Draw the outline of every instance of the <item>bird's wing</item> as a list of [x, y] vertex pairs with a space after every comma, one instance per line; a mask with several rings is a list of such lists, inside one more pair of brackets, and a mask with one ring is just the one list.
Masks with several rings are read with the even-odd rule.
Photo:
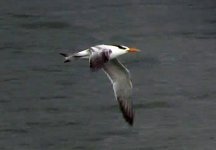
[[109, 50], [105, 49], [97, 49], [97, 51], [93, 49], [91, 49], [91, 54], [89, 58], [90, 69], [93, 71], [96, 71], [102, 68], [105, 63], [109, 61], [110, 55], [110, 54]]
[[134, 115], [131, 98], [132, 90], [132, 84], [130, 78], [130, 74], [126, 67], [124, 67], [117, 59], [113, 59], [108, 62], [104, 64], [103, 68], [105, 72], [111, 81], [112, 82], [115, 95], [116, 98], [119, 104], [120, 109], [122, 112], [124, 119], [131, 125], [133, 125]]

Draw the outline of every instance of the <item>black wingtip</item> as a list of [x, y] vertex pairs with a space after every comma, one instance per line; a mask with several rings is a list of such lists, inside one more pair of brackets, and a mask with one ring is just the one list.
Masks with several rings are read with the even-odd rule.
[[122, 111], [122, 114], [126, 122], [131, 126], [133, 126], [134, 120], [134, 112], [131, 104], [130, 104], [126, 101], [122, 100], [122, 98], [118, 97], [119, 106], [121, 111]]
[[65, 57], [67, 57], [69, 55], [65, 53], [58, 53], [61, 55]]
[[67, 59], [67, 60], [64, 61], [64, 63], [70, 62], [71, 61]]
[[131, 126], [133, 126], [134, 122], [134, 111], [133, 113], [133, 117], [130, 117], [123, 115], [125, 120], [126, 120], [127, 123]]

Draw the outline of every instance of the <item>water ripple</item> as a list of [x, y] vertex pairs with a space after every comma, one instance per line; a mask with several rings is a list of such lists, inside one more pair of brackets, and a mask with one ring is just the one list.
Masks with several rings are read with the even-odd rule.
[[8, 128], [4, 129], [0, 129], [0, 133], [8, 132], [11, 133], [19, 133], [24, 134], [28, 133], [28, 131], [24, 129], [19, 129], [11, 128]]
[[212, 31], [204, 31], [200, 32], [188, 31], [181, 31], [183, 32], [179, 32], [171, 33], [171, 35], [182, 36], [188, 38], [203, 39], [215, 39], [216, 37], [216, 32]]
[[154, 101], [156, 102], [151, 102], [143, 104], [135, 104], [134, 108], [135, 107], [137, 109], [144, 109], [142, 108], [147, 109], [164, 108], [170, 108], [171, 106], [168, 102], [160, 101]]
[[79, 122], [65, 121], [52, 122], [46, 121], [48, 122], [35, 122], [37, 121], [33, 122], [33, 121], [31, 122], [26, 122], [26, 126], [27, 125], [31, 127], [64, 127], [69, 126], [80, 125], [80, 124]]
[[40, 21], [42, 22], [27, 23], [20, 24], [20, 28], [21, 27], [25, 29], [58, 29], [69, 28], [70, 26], [70, 24], [65, 22], [57, 21], [43, 21], [45, 22]]
[[23, 18], [24, 19], [29, 18], [42, 17], [40, 15], [36, 14], [20, 13], [8, 13], [8, 15], [14, 18], [22, 19]]

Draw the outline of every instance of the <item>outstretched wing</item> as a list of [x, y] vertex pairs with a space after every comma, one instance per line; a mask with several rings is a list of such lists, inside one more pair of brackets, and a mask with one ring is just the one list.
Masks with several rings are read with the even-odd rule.
[[119, 104], [120, 109], [122, 112], [124, 119], [131, 125], [133, 125], [134, 115], [131, 98], [132, 90], [132, 84], [130, 78], [130, 74], [126, 67], [124, 67], [117, 59], [113, 59], [103, 65], [103, 68], [105, 72], [111, 81], [112, 82], [115, 95], [116, 98]]

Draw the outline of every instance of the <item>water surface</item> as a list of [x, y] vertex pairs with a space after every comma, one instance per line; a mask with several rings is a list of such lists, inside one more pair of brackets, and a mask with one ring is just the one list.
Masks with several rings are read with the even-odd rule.
[[[132, 1], [128, 0], [122, 1], [98, 1], [90, 2], [86, 0], [75, 1], [67, 0], [58, 1], [54, 0], [41, 1], [25, 0], [19, 1], [9, 0], [1, 3], [0, 16], [1, 33], [0, 48], [1, 53], [0, 74], [0, 91], [1, 95], [0, 104], [0, 150], [7, 150], [31, 150], [38, 149], [42, 150], [77, 149], [83, 150], [96, 149], [108, 149], [117, 150], [121, 149], [132, 150], [168, 150], [193, 150], [214, 150], [216, 146], [216, 118], [216, 101], [216, 60], [216, 3], [212, 0], [201, 1], [183, 0], [168, 0], [160, 1], [156, 0]], [[121, 60], [131, 72], [134, 87], [133, 96], [136, 115], [134, 127], [129, 127], [123, 120], [113, 95], [112, 86], [102, 71], [95, 73], [90, 72], [86, 61], [74, 62], [70, 64], [64, 64], [59, 52], [75, 52], [93, 45], [102, 44], [122, 44], [139, 48], [143, 51], [139, 54], [122, 56]]]

